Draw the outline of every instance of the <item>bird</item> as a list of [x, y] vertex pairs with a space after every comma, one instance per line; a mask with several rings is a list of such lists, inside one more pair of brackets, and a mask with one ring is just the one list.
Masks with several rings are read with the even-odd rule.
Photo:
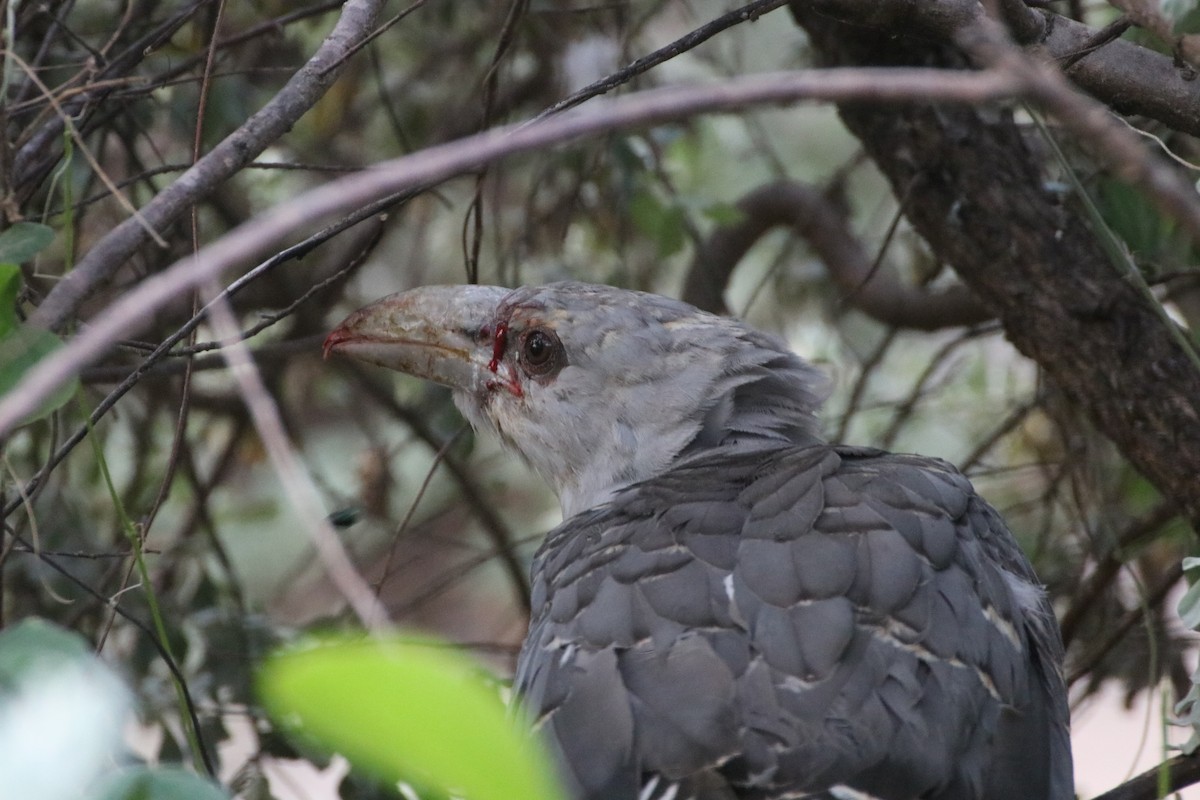
[[531, 562], [531, 623], [517, 662], [514, 686], [528, 720], [550, 746], [570, 798], [589, 800], [1070, 800], [1074, 795], [1061, 635], [1043, 587], [1003, 519], [953, 466], [940, 459], [827, 442], [818, 419], [828, 381], [775, 335], [663, 296], [574, 281], [513, 288], [476, 285], [420, 287], [389, 296], [352, 313], [326, 339], [323, 349], [446, 385], [467, 421], [498, 436], [556, 490], [565, 520], [548, 534]]

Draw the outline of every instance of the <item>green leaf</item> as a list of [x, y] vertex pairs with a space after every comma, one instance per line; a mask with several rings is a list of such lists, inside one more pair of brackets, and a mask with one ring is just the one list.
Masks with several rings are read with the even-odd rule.
[[[28, 325], [23, 325], [11, 331], [0, 340], [0, 397], [12, 390], [29, 370], [33, 368], [40, 360], [62, 347], [62, 341], [51, 331]], [[26, 424], [48, 415], [66, 403], [74, 395], [80, 384], [75, 376], [54, 391], [34, 412], [22, 420], [20, 424]]]
[[91, 659], [91, 649], [86, 640], [77, 634], [37, 618], [28, 618], [0, 632], [0, 685], [9, 689], [27, 678], [39, 676], [46, 667]]
[[52, 228], [38, 223], [26, 222], [17, 222], [0, 234], [0, 263], [19, 264], [31, 259], [52, 242], [55, 234]]
[[564, 797], [551, 778], [549, 762], [530, 733], [520, 730], [507, 713], [494, 686], [482, 679], [478, 667], [443, 643], [406, 638], [383, 639], [335, 639], [278, 653], [267, 662], [259, 676], [260, 695], [273, 716], [310, 742], [343, 754], [352, 764], [390, 783], [404, 782], [445, 791], [468, 800], [548, 800]]
[[0, 263], [0, 338], [4, 337], [17, 327], [19, 323], [16, 313], [16, 299], [19, 292], [22, 277], [19, 266], [9, 263]]
[[95, 800], [229, 800], [229, 796], [214, 784], [194, 774], [178, 769], [140, 767], [122, 771], [105, 780]]

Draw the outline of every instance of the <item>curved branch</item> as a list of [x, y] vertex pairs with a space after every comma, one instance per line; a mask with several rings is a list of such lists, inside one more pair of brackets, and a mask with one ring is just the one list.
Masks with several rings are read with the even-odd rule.
[[[340, 73], [346, 60], [368, 36], [382, 9], [383, 0], [348, 0], [336, 25], [310, 59], [267, 104], [184, 173], [172, 184], [160, 192], [140, 210], [142, 219], [154, 229], [164, 228], [222, 183], [243, 168], [294, 125], [324, 94]], [[86, 253], [72, 270], [58, 282], [30, 317], [30, 323], [57, 330], [73, 318], [81, 305], [98, 286], [111, 278], [146, 241], [148, 234], [141, 220], [131, 217], [114, 228]]]
[[959, 285], [940, 290], [926, 290], [907, 283], [885, 264], [877, 268], [850, 230], [845, 215], [827, 195], [813, 187], [790, 181], [781, 181], [761, 186], [742, 197], [736, 205], [745, 218], [714, 231], [696, 254], [683, 288], [683, 300], [718, 314], [726, 311], [722, 296], [732, 271], [755, 242], [775, 227], [786, 226], [803, 239], [821, 259], [846, 303], [886, 325], [927, 331], [976, 324], [993, 317], [965, 286]]

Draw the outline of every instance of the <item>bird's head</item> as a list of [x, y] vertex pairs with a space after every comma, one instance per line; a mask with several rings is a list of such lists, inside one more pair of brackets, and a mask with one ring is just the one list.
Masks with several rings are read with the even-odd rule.
[[816, 414], [821, 398], [822, 376], [777, 339], [740, 323], [661, 296], [579, 283], [561, 283], [512, 290], [476, 285], [422, 287], [386, 297], [353, 313], [326, 338], [325, 353], [337, 352], [449, 386], [460, 409], [475, 426], [493, 429], [557, 490], [567, 517], [605, 501], [616, 489], [657, 475], [679, 460], [700, 451], [729, 445], [813, 441], [819, 438]]

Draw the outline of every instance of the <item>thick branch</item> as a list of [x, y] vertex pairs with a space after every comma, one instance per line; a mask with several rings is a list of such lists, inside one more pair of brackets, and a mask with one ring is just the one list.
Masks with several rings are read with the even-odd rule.
[[726, 313], [722, 295], [734, 268], [754, 243], [775, 227], [786, 226], [807, 242], [825, 265], [835, 285], [842, 291], [844, 302], [882, 323], [896, 327], [931, 330], [976, 324], [992, 317], [963, 285], [940, 290], [924, 290], [903, 281], [887, 263], [876, 266], [849, 229], [847, 219], [835, 203], [821, 191], [800, 183], [781, 181], [758, 187], [736, 203], [745, 218], [715, 231], [697, 252], [682, 292], [684, 301], [715, 313]]
[[[1078, 210], [1046, 189], [1038, 162], [1015, 123], [994, 114], [960, 106], [910, 105], [899, 111], [866, 104], [841, 104], [841, 115], [898, 191], [907, 192], [909, 218], [939, 256], [951, 264], [985, 304], [999, 316], [1009, 338], [1025, 354], [1037, 361], [1055, 382], [1163, 493], [1179, 504], [1194, 525], [1200, 520], [1200, 373], [1150, 298], [1117, 271]], [[834, 64], [957, 64], [962, 57], [951, 48], [900, 36], [894, 29], [882, 34], [838, 24], [797, 1], [791, 8], [823, 56]]]
[[[1072, 63], [1066, 74], [1075, 84], [1120, 113], [1150, 117], [1191, 135], [1200, 135], [1200, 85], [1189, 68], [1177, 65], [1171, 58], [1124, 39], [1114, 39]], [[822, 15], [858, 26], [941, 42], [951, 42], [958, 32], [982, 16], [984, 5], [974, 0], [816, 0], [802, 5]], [[1079, 55], [1098, 41], [1097, 30], [1069, 18], [1048, 11], [1028, 12], [1031, 17], [1041, 14], [1045, 22], [1040, 26], [1027, 17], [1014, 27], [1014, 35], [1037, 56], [1058, 63]]]

